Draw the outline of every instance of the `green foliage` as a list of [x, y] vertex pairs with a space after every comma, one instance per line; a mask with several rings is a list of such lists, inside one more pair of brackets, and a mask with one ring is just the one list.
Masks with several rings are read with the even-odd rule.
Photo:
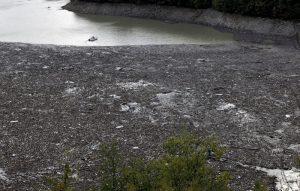
[[[218, 142], [213, 138], [201, 139], [195, 136], [188, 134], [184, 135], [168, 139], [164, 145], [165, 154], [161, 158], [148, 161], [140, 159], [136, 159], [126, 162], [120, 154], [119, 148], [115, 143], [110, 146], [106, 145], [102, 147], [100, 158], [101, 163], [100, 168], [100, 184], [99, 191], [230, 191], [228, 186], [231, 178], [228, 172], [222, 172], [218, 173], [211, 168], [206, 162], [211, 159], [218, 160], [226, 150], [219, 146]], [[69, 166], [66, 164], [64, 176], [61, 181], [53, 181], [51, 191], [72, 191], [69, 179], [71, 171]]]
[[254, 191], [268, 191], [269, 190], [267, 186], [265, 185], [266, 184], [260, 181], [257, 181], [255, 184]]
[[153, 4], [174, 6], [187, 7], [199, 9], [209, 8], [213, 8], [217, 10], [225, 12], [258, 17], [265, 17], [285, 19], [295, 20], [300, 19], [300, 0], [80, 0], [83, 1], [92, 1], [102, 3], [106, 2], [113, 3], [123, 3], [146, 4]]
[[122, 168], [122, 163], [123, 161], [119, 151], [119, 149], [116, 143], [114, 143], [110, 146], [106, 145], [102, 146], [101, 151], [100, 160], [101, 158], [100, 175], [101, 173], [100, 179], [101, 177], [101, 190], [104, 191], [116, 191], [121, 190], [122, 186], [121, 184], [122, 184], [121, 178], [120, 176]]
[[56, 179], [54, 178], [48, 178], [47, 181], [50, 186], [50, 191], [74, 191], [74, 188], [72, 187], [70, 182], [71, 180], [70, 175], [71, 177], [71, 169], [68, 163], [64, 167], [64, 173], [62, 177]]
[[300, 156], [297, 156], [295, 160], [296, 167], [299, 168], [300, 168]]
[[219, 147], [217, 142], [213, 139], [209, 139], [201, 140], [198, 138], [189, 134], [188, 134], [177, 137], [172, 137], [164, 143], [165, 155], [161, 158], [147, 162], [140, 160], [135, 161], [128, 167], [124, 169], [123, 173], [125, 186], [124, 190], [137, 191], [154, 191], [158, 190], [165, 191], [169, 190], [172, 191], [184, 191], [205, 190], [224, 191], [229, 190], [228, 186], [230, 178], [229, 174], [227, 172], [223, 172], [218, 175], [211, 168], [207, 166], [208, 152], [210, 149], [214, 154], [216, 159], [221, 157], [225, 149]]

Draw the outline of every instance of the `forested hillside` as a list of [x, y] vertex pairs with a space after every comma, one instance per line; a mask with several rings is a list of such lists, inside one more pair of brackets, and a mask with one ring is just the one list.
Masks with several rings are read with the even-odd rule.
[[164, 5], [179, 6], [193, 8], [212, 8], [224, 12], [232, 13], [251, 16], [262, 17], [276, 18], [290, 20], [296, 20], [300, 19], [300, 0], [79, 0], [82, 1], [91, 1], [103, 3], [105, 2], [116, 3], [123, 3], [146, 4], [153, 4]]

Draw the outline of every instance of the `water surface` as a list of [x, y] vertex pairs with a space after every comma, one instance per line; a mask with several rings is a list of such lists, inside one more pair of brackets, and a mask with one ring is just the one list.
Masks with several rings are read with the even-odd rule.
[[[93, 45], [98, 46], [133, 45], [160, 44], [205, 44], [233, 42], [233, 35], [229, 33], [222, 33], [210, 27], [188, 24], [176, 24], [144, 19], [137, 19], [122, 17], [118, 17], [77, 14], [60, 8], [69, 2], [69, 0], [0, 0], [0, 41], [46, 44], [72, 45], [87, 46]], [[88, 38], [95, 36], [99, 39], [94, 42], [88, 42]]]

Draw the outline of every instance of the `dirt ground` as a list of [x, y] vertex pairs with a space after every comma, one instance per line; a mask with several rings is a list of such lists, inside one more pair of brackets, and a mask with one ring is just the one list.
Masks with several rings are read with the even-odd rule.
[[[235, 190], [251, 190], [256, 180], [264, 180], [268, 182], [271, 189], [275, 189], [275, 179], [268, 176], [263, 169], [295, 170], [294, 158], [300, 154], [300, 50], [289, 48], [248, 44], [204, 45], [133, 46], [115, 47], [67, 47], [47, 45], [33, 45], [14, 43], [0, 43], [0, 190], [6, 191], [19, 190], [41, 190], [46, 188], [43, 184], [43, 178], [61, 170], [62, 166], [65, 162], [70, 162], [78, 175], [79, 182], [95, 183], [98, 149], [101, 144], [117, 140], [120, 144], [125, 154], [135, 154], [149, 158], [158, 157], [161, 153], [161, 145], [167, 137], [187, 130], [200, 136], [216, 135], [224, 146], [228, 146], [228, 151], [221, 162], [215, 164], [218, 169], [230, 171], [234, 178], [230, 186]], [[88, 178], [83, 180], [83, 174], [88, 174]]]

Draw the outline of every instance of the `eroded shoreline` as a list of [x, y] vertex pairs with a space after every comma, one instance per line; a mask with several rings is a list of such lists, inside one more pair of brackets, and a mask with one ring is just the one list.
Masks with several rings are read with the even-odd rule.
[[237, 40], [248, 42], [252, 42], [264, 44], [276, 44], [293, 46], [299, 48], [300, 30], [300, 23], [296, 22], [286, 21], [274, 19], [258, 18], [230, 14], [208, 9], [198, 9], [198, 10], [186, 8], [179, 8], [170, 6], [140, 5], [116, 3], [105, 3], [83, 2], [75, 0], [62, 7], [65, 9], [77, 13], [116, 16], [122, 16], [149, 19], [153, 19], [162, 21], [187, 23], [205, 25], [214, 27], [220, 30], [228, 31], [232, 32]]

